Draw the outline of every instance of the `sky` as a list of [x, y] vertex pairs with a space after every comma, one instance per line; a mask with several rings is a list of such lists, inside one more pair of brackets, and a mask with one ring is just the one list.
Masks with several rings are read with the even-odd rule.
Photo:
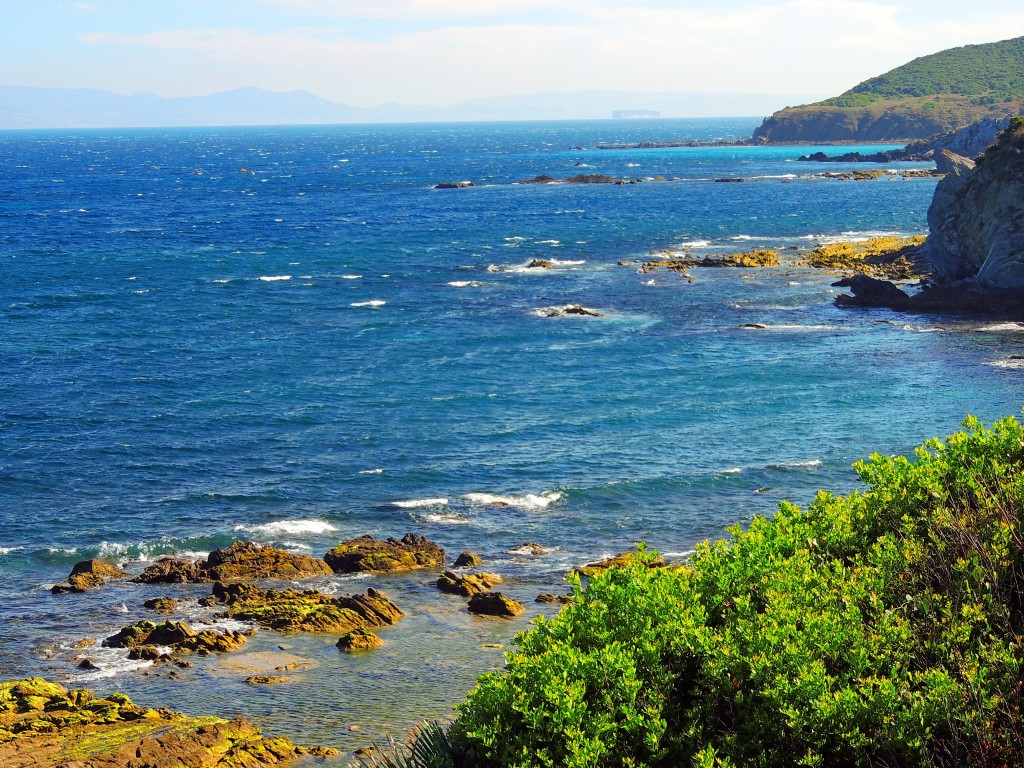
[[252, 85], [274, 91], [304, 90], [331, 101], [365, 107], [388, 103], [446, 105], [472, 98], [553, 92], [603, 90], [833, 95], [916, 57], [951, 47], [1024, 36], [1024, 7], [1019, 0], [989, 0], [968, 10], [965, 0], [782, 0], [411, 0], [0, 0], [4, 23], [0, 32], [0, 85], [95, 88], [126, 94], [153, 92], [165, 97], [203, 95]]

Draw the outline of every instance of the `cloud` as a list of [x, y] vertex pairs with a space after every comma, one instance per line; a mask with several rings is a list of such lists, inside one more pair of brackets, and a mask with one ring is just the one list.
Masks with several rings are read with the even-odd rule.
[[[566, 0], [572, 14], [552, 23], [537, 19], [480, 18], [480, 12], [499, 14], [504, 8], [523, 12], [540, 4], [532, 0], [478, 0], [472, 4], [479, 14], [471, 19], [456, 15], [471, 4], [462, 0], [383, 0], [373, 5], [381, 12], [444, 10], [454, 15], [422, 27], [369, 38], [358, 35], [359, 26], [342, 13], [357, 4], [348, 0], [272, 0], [277, 4], [337, 15], [328, 26], [306, 26], [259, 33], [245, 28], [165, 30], [133, 35], [93, 34], [83, 38], [92, 45], [152, 50], [195, 72], [204, 66], [209, 87], [228, 88], [254, 84], [277, 90], [305, 89], [334, 100], [364, 106], [388, 102], [443, 104], [480, 96], [582, 90], [835, 93], [916, 57], [956, 45], [1000, 39], [1024, 32], [1024, 12], [976, 14], [968, 21], [908, 17], [901, 5], [860, 0], [792, 0], [779, 4], [760, 2], [739, 7], [725, 5], [680, 7], [647, 0]], [[170, 78], [167, 66], [152, 65], [158, 76]]]

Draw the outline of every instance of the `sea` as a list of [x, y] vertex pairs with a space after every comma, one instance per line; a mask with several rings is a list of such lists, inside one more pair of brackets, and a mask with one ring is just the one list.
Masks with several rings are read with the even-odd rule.
[[[840, 181], [819, 174], [876, 167], [801, 163], [798, 156], [829, 147], [707, 146], [607, 150], [606, 145], [746, 137], [760, 120], [733, 119], [1, 132], [0, 158], [0, 680], [40, 675], [72, 687], [125, 691], [141, 704], [252, 720], [267, 732], [350, 751], [402, 735], [422, 718], [449, 718], [481, 673], [500, 668], [515, 634], [558, 609], [534, 602], [539, 592], [564, 593], [571, 568], [646, 543], [673, 561], [787, 500], [805, 506], [820, 488], [845, 493], [861, 487], [851, 464], [874, 453], [897, 454], [955, 430], [969, 413], [987, 421], [1019, 413], [1024, 400], [1024, 325], [1013, 322], [836, 308], [836, 275], [797, 265], [800, 253], [821, 243], [923, 233], [936, 179], [887, 175], [874, 181]], [[168, 670], [91, 643], [151, 614], [142, 601], [164, 595], [182, 599], [177, 615], [196, 627], [229, 625], [198, 603], [210, 586], [113, 584], [79, 596], [50, 594], [77, 561], [98, 557], [136, 572], [165, 554], [198, 557], [243, 538], [317, 556], [348, 537], [424, 534], [454, 555], [471, 549], [506, 580], [499, 589], [527, 605], [527, 615], [514, 621], [471, 617], [463, 600], [435, 589], [436, 572], [321, 578], [302, 585], [342, 595], [380, 588], [407, 612], [403, 622], [380, 631], [385, 647], [359, 656], [338, 652], [335, 636], [256, 633], [242, 650]], [[638, 262], [665, 254], [720, 255], [755, 248], [777, 248], [784, 263], [772, 268], [640, 272]], [[636, 184], [518, 184], [539, 175], [607, 174]], [[273, 687], [245, 683], [253, 673], [289, 677]], [[571, 304], [599, 314], [556, 316]], [[461, 180], [473, 187], [434, 189]]]

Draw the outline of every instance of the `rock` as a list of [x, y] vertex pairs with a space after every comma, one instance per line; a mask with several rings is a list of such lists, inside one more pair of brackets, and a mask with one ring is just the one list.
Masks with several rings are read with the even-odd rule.
[[480, 565], [483, 561], [481, 557], [472, 551], [466, 550], [459, 554], [454, 563], [454, 567], [474, 567]]
[[139, 706], [121, 692], [98, 698], [88, 689], [70, 690], [38, 678], [0, 684], [0, 764], [7, 768], [38, 768], [43, 765], [70, 768], [252, 768], [290, 764], [306, 755], [326, 758], [338, 755], [337, 750], [319, 747], [310, 749], [298, 747], [285, 737], [264, 737], [258, 729], [241, 718], [229, 722], [213, 717], [190, 718], [166, 709], [151, 709]]
[[96, 640], [93, 638], [87, 637], [78, 641], [73, 645], [74, 649], [79, 650], [96, 645]]
[[[609, 558], [587, 564], [575, 570], [584, 576], [592, 577], [609, 568], [618, 567], [626, 567], [632, 564], [636, 561], [638, 554], [635, 550], [621, 553]], [[661, 567], [665, 566], [664, 558], [659, 556], [649, 563], [649, 567]]]
[[600, 311], [588, 308], [577, 304], [572, 305], [556, 306], [542, 308], [537, 312], [543, 316], [551, 318], [567, 316], [579, 316], [600, 317], [604, 315]]
[[724, 177], [714, 179], [714, 182], [719, 183], [736, 183], [745, 182], [747, 179], [740, 177]]
[[235, 580], [274, 579], [298, 579], [333, 574], [332, 570], [323, 560], [307, 555], [295, 554], [273, 547], [252, 542], [236, 541], [227, 548], [216, 550], [209, 555], [205, 561], [200, 561], [166, 558], [160, 559], [132, 581], [142, 583], [196, 583]]
[[434, 189], [442, 190], [447, 189], [454, 189], [471, 188], [477, 186], [471, 181], [460, 181], [458, 182], [448, 182], [440, 183], [434, 186]]
[[130, 574], [113, 565], [96, 559], [76, 563], [66, 580], [53, 586], [50, 591], [54, 594], [79, 593], [96, 588], [112, 580], [130, 578]]
[[738, 326], [739, 328], [744, 329], [752, 329], [763, 330], [768, 328], [767, 324], [757, 323], [743, 323]]
[[837, 306], [846, 307], [875, 308], [887, 308], [899, 311], [907, 310], [910, 302], [910, 296], [888, 281], [874, 278], [864, 274], [857, 274], [851, 277], [845, 278], [832, 284], [837, 287], [847, 287], [851, 289], [852, 295], [841, 294], [836, 297], [835, 302]]
[[768, 249], [756, 249], [746, 252], [740, 252], [721, 256], [696, 258], [689, 255], [680, 255], [668, 250], [653, 251], [652, 255], [668, 256], [668, 258], [650, 260], [642, 263], [639, 272], [644, 273], [660, 268], [665, 268], [685, 274], [686, 269], [692, 267], [730, 267], [747, 268], [770, 267], [779, 265], [779, 255], [777, 251]]
[[543, 593], [538, 595], [535, 601], [538, 603], [547, 604], [557, 603], [564, 605], [570, 604], [574, 601], [572, 595], [557, 595], [549, 593]]
[[470, 599], [468, 608], [469, 612], [480, 615], [486, 615], [507, 618], [513, 618], [523, 615], [526, 610], [523, 604], [498, 592], [486, 592], [473, 595]]
[[539, 268], [546, 269], [550, 269], [554, 267], [554, 262], [550, 260], [542, 259], [535, 259], [530, 261], [526, 268], [534, 269]]
[[270, 685], [288, 682], [290, 678], [286, 676], [274, 676], [258, 675], [245, 678], [244, 682], [245, 682], [251, 685]]
[[[221, 653], [234, 650], [244, 645], [251, 632], [202, 630], [197, 632], [183, 621], [168, 621], [158, 624], [151, 621], [143, 621], [122, 628], [118, 633], [105, 639], [102, 647], [127, 648], [133, 649], [148, 646], [166, 646], [171, 648], [172, 653], [196, 653], [203, 655], [213, 652]], [[137, 658], [151, 658], [151, 653], [140, 651]]]
[[503, 581], [497, 574], [485, 572], [463, 575], [447, 570], [437, 579], [436, 586], [440, 591], [467, 597], [487, 591]]
[[177, 600], [169, 597], [159, 597], [146, 600], [143, 604], [145, 608], [160, 613], [172, 613], [176, 610], [177, 604]]
[[100, 669], [91, 658], [84, 658], [77, 664], [77, 668], [82, 670], [91, 671], [95, 671]]
[[262, 590], [250, 584], [238, 583], [216, 583], [211, 596], [216, 603], [226, 606], [223, 616], [243, 621], [251, 621], [265, 628], [281, 632], [345, 632], [364, 627], [378, 627], [392, 625], [405, 615], [386, 595], [370, 587], [364, 595], [333, 597], [314, 590]]
[[363, 628], [359, 628], [346, 633], [339, 639], [336, 645], [340, 650], [350, 653], [361, 652], [378, 648], [384, 645], [383, 640], [370, 630]]
[[548, 549], [535, 542], [526, 542], [516, 546], [509, 550], [509, 553], [515, 555], [541, 556], [547, 553]]
[[336, 573], [369, 572], [381, 573], [406, 571], [421, 568], [444, 567], [445, 563], [444, 550], [436, 544], [423, 537], [408, 532], [400, 541], [390, 537], [385, 541], [379, 541], [368, 535], [341, 543], [325, 554], [324, 559]]

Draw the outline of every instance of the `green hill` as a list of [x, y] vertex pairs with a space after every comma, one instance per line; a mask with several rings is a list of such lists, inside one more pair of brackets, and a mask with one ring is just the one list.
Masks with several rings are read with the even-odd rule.
[[800, 142], [907, 141], [954, 130], [987, 117], [999, 118], [1020, 113], [1024, 107], [1024, 41], [1024, 37], [994, 43], [950, 49], [919, 58], [886, 73], [863, 82], [840, 95], [814, 104], [787, 108], [772, 115], [754, 133], [754, 140], [769, 143]]

